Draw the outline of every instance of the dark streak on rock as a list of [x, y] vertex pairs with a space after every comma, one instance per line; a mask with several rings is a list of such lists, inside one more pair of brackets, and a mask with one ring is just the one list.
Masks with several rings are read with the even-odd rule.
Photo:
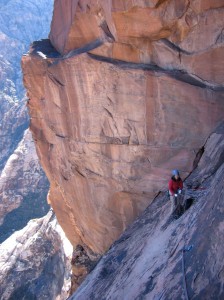
[[71, 57], [77, 56], [78, 55], [92, 50], [102, 45], [103, 44], [102, 40], [98, 39], [95, 40], [87, 44], [80, 48], [76, 49], [73, 50], [63, 56], [62, 59], [67, 59]]
[[179, 241], [172, 250], [170, 254], [169, 258], [173, 258], [172, 257], [175, 253], [179, 245]]
[[125, 258], [127, 255], [127, 250], [125, 250], [121, 251], [121, 252], [117, 257], [116, 255], [116, 260], [119, 264], [122, 263], [122, 262]]
[[86, 178], [84, 174], [77, 169], [76, 168], [76, 172], [81, 176], [84, 178]]
[[177, 52], [182, 53], [187, 55], [191, 55], [192, 53], [185, 50], [181, 48], [167, 39], [164, 38], [164, 39], [159, 40], [162, 42], [167, 46], [173, 50]]
[[156, 284], [154, 281], [154, 280], [153, 276], [150, 276], [148, 281], [145, 286], [145, 289], [141, 295], [140, 294], [139, 300], [143, 299], [145, 295], [146, 295], [151, 292], [154, 288]]
[[112, 114], [108, 109], [104, 107], [105, 110], [109, 116], [113, 119], [113, 115]]
[[116, 245], [117, 245], [124, 242], [125, 241], [131, 237], [130, 235], [126, 235], [124, 234], [121, 238], [114, 242], [112, 246], [109, 248], [111, 249]]
[[65, 181], [68, 181], [68, 177], [67, 179], [62, 173], [61, 175]]
[[215, 42], [215, 44], [220, 44], [224, 42], [224, 28], [223, 28], [217, 38]]
[[110, 104], [114, 104], [114, 103], [110, 97], [108, 95], [107, 98], [109, 100]]
[[66, 136], [59, 134], [56, 133], [55, 135], [60, 138], [64, 138], [62, 139], [66, 138]]
[[203, 154], [205, 149], [204, 146], [201, 148], [200, 148], [196, 155], [196, 156], [193, 163], [193, 169], [195, 169], [198, 165], [199, 162]]
[[112, 64], [123, 69], [139, 69], [149, 71], [159, 72], [165, 74], [170, 77], [182, 82], [184, 82], [188, 84], [202, 88], [206, 88], [215, 91], [224, 91], [224, 86], [220, 85], [213, 85], [194, 75], [190, 74], [183, 70], [173, 69], [175, 70], [170, 70], [164, 69], [154, 64], [149, 64], [137, 63], [127, 62], [110, 58], [97, 55], [91, 53], [87, 53], [92, 59]]
[[155, 6], [156, 9], [166, 1], [168, 0], [159, 0]]
[[100, 26], [102, 30], [103, 30], [105, 34], [109, 39], [109, 41], [115, 41], [115, 39], [108, 26], [107, 22], [104, 20], [101, 24]]
[[104, 177], [102, 175], [91, 170], [87, 168], [85, 169], [88, 174], [89, 172], [89, 175], [96, 175], [98, 177]]
[[89, 57], [90, 57], [95, 60], [103, 62], [110, 63], [123, 69], [138, 69], [154, 71], [159, 71], [164, 70], [155, 64], [151, 64], [135, 63], [123, 61], [115, 59], [108, 57], [106, 57], [90, 53], [88, 53]]
[[51, 81], [55, 84], [60, 87], [64, 87], [66, 85], [64, 84], [59, 80], [52, 74], [48, 72], [48, 76]]

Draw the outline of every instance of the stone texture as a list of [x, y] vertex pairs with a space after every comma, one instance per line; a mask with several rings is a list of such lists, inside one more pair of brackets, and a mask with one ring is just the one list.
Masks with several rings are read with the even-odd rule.
[[[224, 266], [223, 257], [224, 253], [223, 246], [223, 228], [224, 220], [223, 216], [224, 206], [223, 202], [224, 196], [224, 126], [221, 126], [210, 136], [205, 146], [204, 153], [198, 165], [185, 182], [186, 192], [194, 201], [193, 205], [178, 220], [170, 219], [168, 212], [171, 204], [162, 192], [147, 209], [112, 246], [110, 250], [106, 253], [92, 272], [86, 279], [70, 300], [103, 299], [107, 300], [124, 299], [149, 299], [176, 300], [189, 298], [200, 300], [204, 299], [215, 300], [220, 300], [224, 298], [223, 284], [224, 280], [223, 271]], [[186, 284], [186, 291], [184, 287], [184, 280]], [[197, 187], [193, 186], [197, 183]]]
[[[26, 130], [23, 138], [14, 152], [8, 160], [0, 176], [0, 243], [8, 237], [14, 231], [23, 228], [29, 220], [36, 217], [40, 217], [46, 214], [49, 209], [46, 201], [49, 185], [47, 180], [39, 163], [36, 153], [34, 143], [32, 139], [30, 131]], [[10, 215], [9, 213], [13, 211]], [[5, 215], [6, 217], [4, 222]]]
[[[68, 56], [77, 51], [89, 51], [98, 55], [129, 62], [150, 63], [169, 70], [173, 68], [187, 72], [207, 82], [223, 87], [223, 47], [224, 7], [222, 1], [202, 1], [198, 0], [192, 1], [183, 0], [179, 1], [109, 1], [67, 1], [65, 6], [63, 1], [57, 0], [55, 4], [51, 30], [49, 37], [54, 47], [63, 55]], [[205, 60], [212, 63], [204, 64]]]
[[71, 264], [72, 262], [72, 271], [71, 290], [71, 294], [78, 288], [85, 278], [86, 276], [95, 266], [100, 257], [99, 255], [95, 255], [90, 249], [85, 250], [81, 245], [77, 245], [74, 250], [73, 252], [72, 259]]
[[[29, 133], [23, 134], [29, 125], [24, 88], [22, 82], [22, 77], [20, 61], [22, 53], [28, 49], [28, 46], [33, 39], [38, 39], [48, 34], [53, 5], [53, 1], [31, 1], [11, 0], [9, 1], [1, 1], [0, 10], [0, 114], [0, 212], [0, 243], [10, 235], [15, 230], [23, 228], [29, 220], [35, 217], [40, 217], [46, 214], [48, 207], [46, 200], [48, 189], [48, 182], [39, 164], [31, 136]], [[6, 216], [4, 223], [2, 223], [5, 216]]]
[[[224, 7], [222, 8], [209, 10], [198, 14], [190, 8], [185, 17], [185, 26], [188, 26], [190, 29], [186, 37], [179, 42], [178, 44], [180, 48], [193, 54], [202, 51], [208, 51], [210, 47], [219, 47], [219, 39], [222, 34], [224, 22], [223, 19], [224, 11]], [[207, 33], [203, 35], [204, 31]]]
[[219, 8], [224, 7], [224, 4], [222, 0], [216, 0], [212, 1], [208, 0], [190, 0], [190, 4], [193, 9], [197, 12], [199, 13], [210, 9]]
[[[0, 84], [1, 85], [0, 96], [1, 105], [0, 118], [0, 135], [1, 139], [0, 150], [0, 170], [1, 172], [7, 162], [7, 160], [16, 148], [18, 144], [22, 138], [24, 130], [28, 127], [28, 116], [27, 111], [25, 105], [25, 101], [19, 102], [16, 96], [15, 88], [15, 84], [9, 78], [6, 70], [2, 73], [4, 77]], [[5, 65], [1, 65], [0, 68], [5, 69]], [[3, 88], [1, 83], [5, 83]]]
[[60, 300], [67, 299], [70, 291], [71, 281], [70, 275], [71, 267], [72, 246], [65, 236], [61, 228], [58, 224], [53, 212], [51, 210], [45, 217], [30, 221], [26, 227], [20, 231], [15, 232], [10, 238], [0, 245], [0, 267], [1, 271], [0, 278], [0, 297], [2, 300], [13, 299], [47, 299], [45, 300], [54, 299]]
[[[169, 1], [141, 1], [124, 1], [114, 0], [100, 1], [86, 0], [88, 1], [68, 0], [65, 5], [62, 0], [57, 0], [55, 3], [52, 26], [51, 32], [49, 36], [55, 48], [61, 53], [65, 54], [76, 48], [83, 47], [96, 40], [104, 41], [106, 39], [118, 41], [124, 43], [130, 43], [134, 40], [144, 39], [155, 40], [167, 37], [176, 29], [174, 26], [178, 19], [182, 17], [189, 5], [189, 0]], [[63, 16], [62, 18], [59, 18], [59, 14]]]
[[31, 47], [29, 54], [23, 57], [22, 64], [25, 84], [29, 101], [28, 105], [31, 118], [31, 127], [40, 159], [51, 185], [48, 199], [55, 211], [59, 221], [73, 245], [79, 245], [90, 248], [93, 252], [102, 254], [131, 222], [150, 204], [159, 191], [165, 191], [171, 168], [179, 168], [184, 178], [192, 171], [196, 154], [203, 146], [210, 134], [223, 119], [224, 115], [223, 54], [223, 40], [221, 34], [223, 26], [223, 12], [222, 3], [216, 2], [186, 1], [69, 1], [65, 2], [58, 0], [55, 4], [50, 36], [50, 41], [35, 42]]
[[24, 88], [22, 82], [21, 66], [20, 65], [21, 56], [28, 48], [31, 41], [48, 35], [49, 28], [53, 3], [52, 0], [48, 1], [44, 0], [38, 1], [33, 1], [12, 0], [8, 1], [1, 1], [0, 12], [0, 103], [1, 107], [0, 114], [0, 136], [1, 140], [0, 147], [0, 173], [5, 165], [7, 160], [17, 147], [23, 136], [25, 128], [26, 130], [29, 124], [27, 111], [25, 106], [26, 102]]

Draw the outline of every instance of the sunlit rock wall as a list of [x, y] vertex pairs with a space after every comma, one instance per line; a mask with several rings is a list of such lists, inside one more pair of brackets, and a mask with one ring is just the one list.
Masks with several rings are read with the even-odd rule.
[[194, 159], [208, 137], [224, 117], [223, 31], [224, 10], [222, 1], [174, 1], [62, 1], [55, 1], [50, 39], [34, 43], [28, 55], [24, 56], [22, 61], [25, 86], [29, 100], [29, 109], [31, 120], [31, 128], [41, 162], [51, 184], [49, 200], [64, 230], [72, 243], [86, 245], [97, 253], [103, 253], [121, 233], [151, 202], [160, 190], [166, 190], [171, 168], [179, 168], [184, 179], [192, 170]]

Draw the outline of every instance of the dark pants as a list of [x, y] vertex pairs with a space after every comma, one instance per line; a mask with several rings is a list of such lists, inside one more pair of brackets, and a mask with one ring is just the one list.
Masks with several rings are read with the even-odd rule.
[[176, 211], [178, 213], [182, 212], [181, 211], [181, 206], [184, 204], [182, 203], [183, 201], [184, 196], [183, 193], [179, 194], [178, 193], [176, 198], [173, 194], [172, 196], [169, 192], [170, 196], [171, 204], [171, 214], [175, 212]]

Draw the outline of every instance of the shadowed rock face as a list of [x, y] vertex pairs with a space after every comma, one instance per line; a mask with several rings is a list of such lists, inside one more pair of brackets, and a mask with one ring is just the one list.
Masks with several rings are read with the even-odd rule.
[[53, 213], [49, 212], [46, 216], [40, 219], [36, 219], [29, 222], [25, 228], [15, 233], [8, 239], [0, 245], [0, 266], [1, 270], [0, 279], [0, 298], [5, 300], [10, 299], [58, 299], [62, 300], [67, 299], [71, 285], [70, 276], [71, 266], [72, 246], [65, 236]]
[[[224, 219], [223, 215], [224, 209], [224, 125], [210, 136], [205, 146], [205, 151], [197, 167], [185, 182], [186, 194], [195, 200], [193, 204], [178, 220], [171, 219], [169, 215], [170, 207], [169, 201], [162, 192], [145, 211], [115, 243], [98, 264], [70, 300], [102, 299], [106, 300], [125, 299], [152, 299], [173, 300], [186, 299], [187, 294], [189, 299], [205, 300], [222, 300], [224, 296], [223, 284], [224, 280], [223, 272], [224, 266], [223, 257], [224, 253], [223, 246], [224, 239], [223, 230]], [[197, 182], [197, 188], [193, 187]], [[184, 281], [186, 285], [184, 289]]]
[[224, 113], [223, 57], [222, 52], [223, 47], [222, 30], [224, 10], [221, 1], [172, 1], [109, 1], [55, 1], [54, 13], [49, 41], [45, 40], [33, 44], [28, 55], [24, 56], [22, 62], [24, 82], [28, 92], [31, 121], [31, 128], [42, 164], [51, 184], [49, 196], [49, 200], [57, 215], [59, 221], [73, 245], [86, 245], [96, 253], [103, 253], [121, 233], [152, 201], [158, 192], [166, 189], [171, 168], [179, 168], [184, 178], [192, 171], [194, 159], [210, 134], [223, 119]]
[[47, 193], [49, 186], [38, 159], [30, 131], [26, 130], [23, 138], [14, 152], [8, 160], [0, 176], [0, 244], [16, 230], [18, 230], [24, 227], [30, 219], [44, 215], [49, 210], [49, 206], [46, 201]]

